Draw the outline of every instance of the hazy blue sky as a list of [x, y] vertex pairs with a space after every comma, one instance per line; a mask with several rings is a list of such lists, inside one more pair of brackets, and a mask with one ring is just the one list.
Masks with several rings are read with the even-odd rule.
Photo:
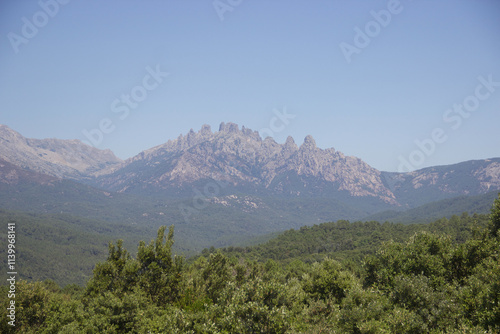
[[[84, 131], [91, 133], [98, 148], [110, 148], [123, 159], [194, 129], [198, 131], [205, 122], [217, 131], [220, 122], [233, 122], [273, 136], [281, 144], [290, 134], [299, 146], [306, 135], [311, 134], [320, 148], [333, 147], [347, 155], [357, 156], [376, 168], [389, 171], [453, 163], [465, 160], [500, 156], [500, 1], [422, 0], [381, 1], [241, 0], [143, 1], [51, 0], [31, 1], [3, 0], [0, 4], [0, 82], [1, 122], [28, 137], [37, 138], [50, 137], [87, 140]], [[296, 116], [283, 123], [275, 114], [282, 111]], [[97, 129], [100, 125], [105, 132], [100, 139]]]

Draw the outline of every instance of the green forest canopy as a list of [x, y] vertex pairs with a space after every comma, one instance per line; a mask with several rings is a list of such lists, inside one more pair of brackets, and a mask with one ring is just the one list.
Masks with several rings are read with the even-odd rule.
[[[401, 240], [387, 240], [386, 235], [399, 230], [397, 225], [370, 223], [356, 225], [343, 222], [286, 232], [281, 239], [297, 246], [295, 254], [292, 247], [272, 241], [254, 248], [215, 250], [187, 263], [184, 258], [172, 254], [173, 228], [160, 227], [156, 238], [148, 244], [141, 242], [134, 258], [124, 247], [122, 241], [110, 243], [107, 259], [95, 266], [92, 277], [84, 288], [70, 284], [62, 289], [52, 281], [35, 282], [19, 281], [16, 288], [16, 327], [9, 326], [6, 321], [7, 287], [1, 287], [2, 320], [1, 333], [112, 333], [497, 333], [500, 329], [500, 196], [494, 203], [491, 214], [486, 222], [482, 216], [463, 216], [435, 223], [426, 230], [414, 231], [408, 237], [401, 231]], [[376, 244], [375, 240], [383, 240], [374, 253], [358, 258], [364, 252], [355, 255], [346, 253], [337, 260], [330, 256], [321, 257], [321, 262], [313, 261], [307, 254], [331, 255]], [[336, 243], [336, 235], [345, 230], [350, 242]], [[378, 231], [376, 226], [386, 228], [388, 232]]]

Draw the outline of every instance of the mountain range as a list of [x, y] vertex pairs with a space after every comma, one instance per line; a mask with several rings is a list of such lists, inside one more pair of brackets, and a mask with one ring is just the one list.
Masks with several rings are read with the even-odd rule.
[[203, 184], [211, 180], [224, 181], [227, 187], [239, 192], [273, 196], [298, 197], [371, 198], [392, 206], [412, 207], [433, 201], [460, 195], [476, 195], [500, 189], [500, 158], [469, 162], [446, 166], [432, 167], [408, 173], [393, 173], [379, 171], [358, 158], [346, 155], [332, 148], [324, 149], [318, 148], [312, 136], [307, 136], [299, 147], [290, 136], [284, 144], [278, 144], [271, 138], [261, 139], [258, 133], [244, 127], [240, 130], [235, 123], [222, 123], [218, 131], [213, 133], [208, 125], [204, 125], [199, 132], [191, 131], [186, 135], [145, 151], [126, 161], [115, 171], [97, 178], [95, 185], [114, 191], [125, 192], [156, 192], [166, 194], [178, 193], [197, 184]]
[[217, 132], [212, 130], [208, 125], [145, 151], [124, 161], [118, 158], [109, 150], [100, 150], [76, 140], [46, 139], [29, 139], [4, 125], [0, 125], [0, 208], [27, 211], [34, 208], [51, 212], [85, 215], [85, 209], [95, 198], [113, 208], [114, 216], [109, 214], [104, 207], [90, 214], [96, 220], [102, 215], [116, 221], [147, 221], [160, 216], [153, 225], [166, 221], [180, 226], [180, 233], [202, 229], [211, 237], [200, 244], [216, 243], [229, 235], [240, 236], [255, 235], [325, 221], [344, 219], [354, 220], [388, 211], [399, 212], [458, 196], [478, 196], [500, 190], [500, 158], [468, 161], [452, 165], [432, 167], [406, 173], [379, 171], [357, 157], [348, 156], [332, 148], [320, 149], [309, 134], [299, 146], [291, 136], [281, 145], [269, 137], [262, 139], [258, 132], [232, 123], [221, 123]]
[[391, 206], [413, 207], [433, 201], [460, 195], [477, 195], [500, 189], [500, 159], [475, 160], [447, 166], [431, 167], [407, 173], [380, 172], [357, 157], [348, 156], [332, 148], [324, 149], [318, 148], [312, 136], [308, 135], [299, 147], [290, 136], [284, 144], [278, 144], [270, 136], [263, 140], [257, 132], [231, 123], [222, 123], [217, 132], [212, 132], [210, 126], [204, 124], [198, 132], [192, 131], [166, 143], [147, 150], [125, 161], [120, 160], [109, 150], [100, 150], [76, 140], [46, 139], [28, 139], [4, 125], [0, 125], [0, 159], [22, 169], [63, 179], [70, 179], [115, 192], [146, 194], [159, 194], [168, 196], [193, 195], [192, 189], [199, 185], [204, 187], [206, 194], [216, 195], [217, 187], [223, 188], [229, 193], [241, 193], [283, 197], [371, 198]]
[[[4, 125], [0, 125], [0, 222], [18, 221], [20, 232], [18, 247], [24, 250], [19, 256], [20, 270], [27, 279], [54, 277], [60, 282], [86, 282], [91, 264], [103, 260], [106, 253], [106, 240], [124, 239], [127, 249], [135, 249], [138, 242], [152, 236], [160, 225], [175, 225], [176, 251], [191, 256], [211, 246], [249, 245], [269, 238], [277, 232], [330, 221], [347, 220], [373, 220], [412, 223], [425, 223], [464, 212], [487, 214], [500, 189], [500, 158], [468, 161], [452, 165], [431, 167], [407, 173], [379, 171], [358, 158], [346, 155], [332, 148], [322, 149], [317, 146], [312, 136], [307, 136], [299, 146], [290, 136], [282, 145], [269, 138], [262, 139], [257, 132], [233, 123], [222, 123], [217, 131], [212, 131], [208, 125], [145, 151], [124, 161], [118, 158], [109, 150], [100, 150], [76, 140], [46, 139], [29, 139]], [[69, 261], [63, 254], [86, 254], [87, 258], [79, 264], [64, 266], [59, 264]], [[50, 254], [56, 249], [61, 253], [57, 258]], [[33, 265], [49, 262], [53, 267]]]

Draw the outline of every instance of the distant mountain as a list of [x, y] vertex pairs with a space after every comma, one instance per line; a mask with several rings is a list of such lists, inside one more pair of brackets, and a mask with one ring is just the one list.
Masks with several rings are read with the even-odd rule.
[[[191, 131], [186, 135], [143, 152], [127, 161], [113, 173], [102, 176], [96, 181], [98, 185], [107, 189], [120, 192], [178, 194], [192, 194], [192, 187], [212, 187], [209, 191], [216, 192], [218, 187], [230, 188], [235, 192], [273, 196], [296, 197], [328, 197], [337, 198], [360, 197], [371, 197], [383, 204], [398, 205], [394, 194], [386, 187], [379, 171], [371, 167], [359, 158], [347, 156], [331, 148], [324, 150], [317, 147], [312, 136], [307, 136], [299, 148], [290, 136], [284, 144], [278, 144], [271, 138], [261, 139], [258, 133], [244, 127], [240, 130], [235, 123], [222, 123], [218, 132], [213, 133], [207, 124], [198, 132]], [[217, 186], [210, 183], [211, 179], [222, 182], [224, 186]]]
[[57, 177], [58, 178], [66, 178], [79, 180], [90, 177], [93, 174], [111, 167], [119, 165], [122, 161], [118, 158], [109, 150], [101, 150], [87, 145], [78, 140], [44, 139], [34, 139], [26, 138], [17, 132], [4, 125], [0, 125], [0, 158], [24, 169]]
[[[62, 213], [131, 224], [135, 223], [154, 228], [162, 224], [177, 224], [179, 237], [196, 240], [198, 246], [210, 244], [229, 245], [235, 237], [243, 238], [309, 224], [342, 219], [355, 220], [382, 212], [394, 218], [403, 211], [441, 200], [464, 196], [476, 196], [500, 190], [500, 158], [462, 162], [454, 165], [431, 167], [408, 173], [381, 172], [356, 157], [347, 156], [333, 148], [323, 149], [317, 147], [312, 136], [307, 136], [299, 147], [290, 136], [284, 144], [278, 144], [271, 138], [262, 139], [257, 132], [231, 123], [222, 123], [215, 133], [205, 124], [198, 133], [193, 131], [145, 151], [125, 161], [118, 159], [108, 150], [98, 150], [76, 140], [28, 139], [5, 126], [0, 126], [0, 208], [48, 213]], [[425, 210], [437, 215], [462, 213], [451, 201]]]
[[191, 131], [187, 134], [145, 151], [126, 161], [112, 173], [103, 175], [96, 179], [95, 185], [113, 191], [141, 194], [158, 194], [170, 196], [194, 196], [193, 189], [216, 196], [223, 187], [226, 194], [233, 193], [253, 194], [258, 196], [307, 198], [324, 197], [348, 203], [354, 201], [359, 205], [359, 199], [370, 199], [370, 211], [375, 212], [390, 207], [410, 208], [435, 201], [462, 195], [477, 195], [500, 189], [500, 158], [464, 162], [455, 165], [432, 167], [408, 173], [394, 173], [378, 171], [358, 158], [347, 156], [333, 148], [321, 149], [317, 147], [312, 136], [307, 136], [299, 148], [290, 136], [284, 144], [278, 144], [271, 138], [262, 139], [257, 132], [231, 123], [221, 123], [218, 132], [212, 132], [209, 125], [204, 125], [199, 132]]
[[415, 207], [427, 203], [447, 198], [463, 195], [477, 195], [484, 194], [491, 191], [496, 191], [500, 189], [500, 158], [494, 158], [483, 160], [473, 160], [451, 165], [431, 167], [407, 173], [393, 173], [383, 172], [382, 176], [387, 186], [394, 194], [399, 202], [409, 207]]

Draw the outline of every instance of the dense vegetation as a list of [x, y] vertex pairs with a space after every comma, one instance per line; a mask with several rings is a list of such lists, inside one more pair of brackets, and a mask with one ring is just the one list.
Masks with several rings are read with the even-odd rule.
[[[256, 246], [244, 247], [226, 247], [221, 249], [226, 256], [242, 257], [262, 262], [269, 259], [286, 263], [298, 259], [309, 264], [327, 257], [346, 263], [359, 264], [365, 256], [376, 252], [383, 242], [393, 241], [402, 242], [406, 240], [417, 232], [425, 231], [440, 235], [447, 234], [455, 243], [462, 243], [471, 237], [473, 228], [485, 228], [489, 221], [489, 215], [481, 215], [475, 214], [470, 216], [465, 212], [460, 216], [453, 215], [450, 219], [442, 218], [430, 224], [415, 224], [405, 225], [386, 222], [382, 224], [375, 221], [349, 223], [351, 222], [343, 220], [311, 226], [304, 226], [297, 230], [291, 229], [266, 242]], [[201, 253], [206, 256], [216, 249], [205, 249]]]
[[[481, 216], [463, 216], [436, 223], [425, 231], [413, 232], [407, 239], [404, 233], [394, 240], [382, 242], [375, 253], [365, 256], [362, 262], [348, 266], [342, 261], [356, 259], [348, 256], [341, 261], [326, 256], [321, 262], [304, 262], [299, 258], [308, 252], [303, 248], [310, 244], [313, 253], [324, 246], [326, 253], [334, 254], [337, 246], [328, 246], [336, 239], [327, 230], [348, 230], [353, 243], [370, 242], [369, 231], [373, 240], [386, 240], [402, 226], [376, 223], [354, 224], [339, 222], [285, 233], [282, 238], [299, 239], [297, 254], [286, 253], [290, 248], [274, 248], [273, 243], [253, 249], [215, 251], [186, 263], [183, 257], [172, 255], [173, 229], [159, 228], [157, 237], [148, 244], [141, 242], [135, 256], [131, 256], [120, 241], [110, 244], [107, 260], [95, 266], [92, 277], [84, 288], [72, 285], [60, 288], [53, 281], [33, 282], [19, 281], [16, 288], [16, 330], [22, 333], [496, 333], [500, 331], [500, 197], [495, 200], [488, 222]], [[7, 288], [2, 286], [0, 297], [2, 323], [0, 329], [2, 333], [15, 332], [6, 322]], [[322, 233], [327, 237], [322, 245], [315, 244]], [[302, 243], [301, 234], [311, 241]]]
[[[263, 243], [280, 234], [267, 234], [251, 238], [246, 233], [255, 234], [261, 223], [255, 223], [256, 215], [243, 217], [237, 216], [223, 217], [214, 205], [206, 208], [197, 215], [193, 214], [190, 224], [176, 224], [176, 243], [173, 250], [188, 257], [196, 255], [210, 239], [215, 246], [232, 245], [224, 250], [227, 256], [243, 257], [263, 262], [267, 259], [288, 262], [296, 257], [306, 262], [319, 261], [326, 256], [339, 260], [349, 259], [358, 264], [366, 254], [374, 253], [384, 240], [404, 241], [417, 231], [425, 230], [437, 233], [446, 233], [462, 241], [470, 235], [469, 227], [474, 221], [482, 227], [487, 223], [488, 215], [480, 215], [443, 218], [431, 224], [405, 225], [388, 223], [381, 224], [371, 221], [367, 223], [340, 221], [291, 230], [266, 244]], [[83, 209], [96, 211], [85, 218], [66, 213], [58, 209], [67, 209], [70, 204], [57, 206], [57, 213], [30, 213], [0, 209], [0, 226], [6, 227], [9, 221], [15, 221], [19, 230], [18, 245], [22, 251], [19, 255], [19, 277], [29, 280], [43, 280], [50, 278], [62, 286], [72, 283], [83, 285], [90, 277], [95, 263], [106, 259], [108, 240], [124, 239], [124, 245], [135, 255], [139, 241], [155, 233], [159, 227], [176, 219], [166, 210], [165, 203], [155, 202], [133, 208], [129, 196], [124, 196], [119, 202], [128, 207], [128, 211], [118, 214], [119, 209], [103, 194], [100, 203], [81, 204]], [[471, 197], [467, 200], [459, 198], [455, 199], [469, 212], [471, 207], [483, 208], [486, 197]], [[320, 201], [313, 207], [310, 202], [290, 201], [291, 206], [298, 206], [306, 212], [319, 211], [327, 204]], [[287, 223], [280, 223], [274, 215], [259, 220], [269, 219], [280, 225], [258, 230], [262, 233], [291, 226]], [[444, 212], [451, 203], [447, 200], [440, 205], [434, 203], [429, 205], [436, 209], [428, 212]], [[231, 228], [227, 225], [234, 225], [233, 219], [240, 223], [240, 233], [236, 236], [228, 233]], [[0, 262], [6, 264], [5, 248], [0, 248]], [[108, 216], [103, 219], [96, 218], [105, 208], [109, 209]], [[251, 245], [263, 244], [258, 247], [242, 248], [233, 245]], [[200, 218], [205, 214], [215, 221], [205, 221]], [[5, 272], [0, 274], [1, 281], [5, 283]], [[137, 223], [130, 223], [131, 217], [138, 218]], [[42, 205], [43, 196], [38, 196], [38, 204]], [[287, 222], [289, 215], [278, 218]], [[462, 212], [456, 206], [452, 212]], [[294, 212], [294, 208], [288, 207], [288, 212]], [[489, 207], [494, 199], [488, 198]], [[44, 208], [51, 206], [46, 202]], [[142, 207], [146, 212], [138, 211]], [[6, 237], [0, 235], [0, 241]], [[419, 214], [425, 216], [420, 209]], [[483, 209], [479, 212], [489, 212]]]
[[[134, 226], [113, 224], [86, 218], [80, 218], [65, 214], [32, 214], [23, 212], [0, 210], [0, 224], [6, 232], [8, 222], [16, 222], [17, 237], [16, 242], [18, 249], [17, 260], [20, 277], [29, 280], [44, 280], [49, 278], [64, 286], [73, 283], [83, 285], [89, 280], [95, 263], [106, 259], [108, 242], [112, 238], [119, 237], [127, 240], [127, 246], [135, 248], [138, 242], [139, 228]], [[3, 268], [6, 268], [7, 260], [7, 248], [3, 246], [0, 250], [0, 257]], [[6, 272], [1, 272], [0, 277], [4, 283], [6, 278]], [[5, 232], [0, 238], [2, 242], [7, 240]]]
[[[120, 231], [116, 225], [129, 228], [140, 227], [137, 231], [138, 238], [122, 235], [115, 236], [134, 243], [133, 250], [139, 241], [155, 233], [160, 226], [176, 224], [176, 251], [181, 251], [187, 256], [196, 254], [206, 247], [214, 246], [219, 247], [236, 244], [254, 237], [304, 225], [331, 220], [333, 215], [337, 219], [367, 216], [368, 212], [356, 208], [355, 204], [348, 206], [334, 199], [322, 198], [285, 199], [281, 198], [264, 198], [239, 194], [230, 198], [224, 196], [232, 194], [222, 188], [219, 197], [207, 196], [197, 196], [204, 188], [204, 183], [192, 190], [189, 197], [181, 198], [142, 196], [119, 193], [111, 193], [67, 180], [63, 180], [50, 186], [45, 185], [27, 184], [12, 186], [0, 185], [0, 209], [25, 213], [37, 213], [36, 217], [23, 221], [28, 229], [32, 219], [40, 219], [41, 224], [45, 219], [41, 215], [51, 215], [57, 219], [59, 215], [73, 216], [70, 229], [78, 229], [78, 221], [92, 220], [99, 221], [101, 225]], [[0, 212], [0, 223], [5, 222], [2, 217]], [[216, 201], [224, 200], [224, 205]], [[31, 247], [28, 242], [25, 247]], [[106, 246], [102, 250], [106, 252]]]
[[473, 213], [481, 213], [486, 214], [488, 213], [492, 203], [498, 195], [498, 191], [492, 191], [481, 195], [469, 196], [465, 195], [441, 200], [429, 203], [403, 211], [385, 211], [370, 215], [362, 220], [367, 220], [397, 222], [406, 224], [415, 223], [424, 223], [436, 220], [445, 217], [449, 218], [455, 214], [464, 212]]

